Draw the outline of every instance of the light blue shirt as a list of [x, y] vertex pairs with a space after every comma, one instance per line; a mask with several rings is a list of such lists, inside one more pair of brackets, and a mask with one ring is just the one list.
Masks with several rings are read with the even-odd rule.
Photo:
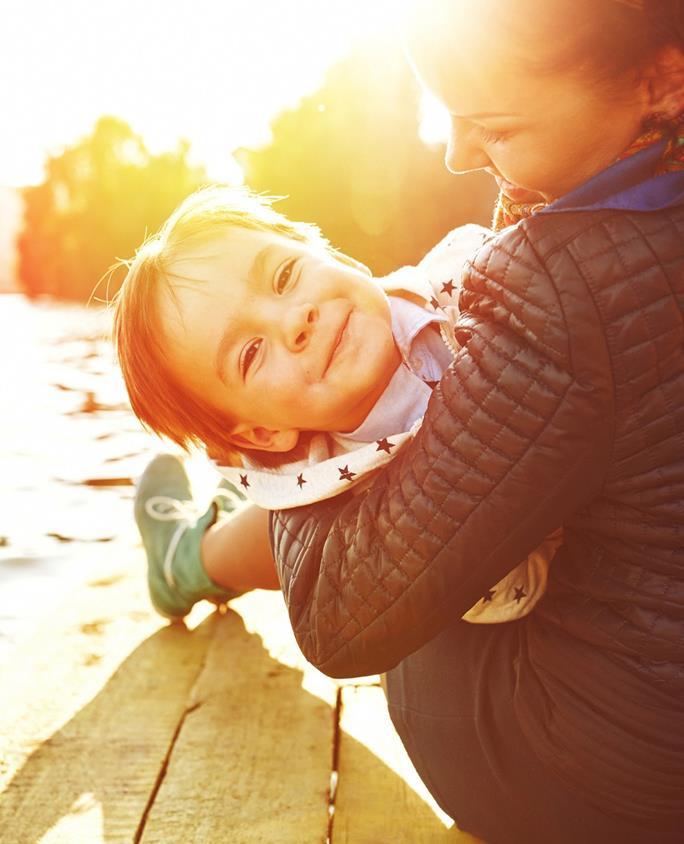
[[425, 413], [432, 390], [452, 360], [452, 355], [439, 333], [429, 326], [438, 326], [447, 321], [445, 316], [398, 297], [390, 296], [389, 301], [394, 339], [402, 357], [402, 362], [372, 409], [358, 428], [351, 432], [345, 432], [341, 437], [358, 442], [373, 442], [389, 435], [408, 431]]

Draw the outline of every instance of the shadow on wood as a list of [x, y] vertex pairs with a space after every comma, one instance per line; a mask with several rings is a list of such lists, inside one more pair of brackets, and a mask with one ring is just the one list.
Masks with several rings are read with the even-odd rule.
[[[10, 781], [0, 799], [0, 825], [2, 840], [22, 843], [57, 840], [73, 842], [132, 841], [150, 795], [161, 770], [173, 735], [186, 706], [187, 696], [201, 667], [214, 621], [210, 619], [193, 633], [180, 626], [162, 628], [133, 651], [94, 698], [57, 731], [35, 749]], [[41, 677], [35, 676], [35, 687], [39, 695]], [[51, 689], [52, 695], [57, 698], [63, 690]]]
[[[149, 842], [210, 844], [214, 842], [271, 842], [299, 844], [325, 842], [329, 832], [329, 789], [336, 725], [333, 707], [301, 688], [302, 673], [269, 657], [259, 636], [246, 631], [241, 617], [230, 611], [226, 616], [213, 615], [192, 632], [178, 625], [162, 628], [132, 651], [93, 699], [31, 753], [0, 796], [1, 840], [21, 844], [32, 842]], [[345, 734], [336, 814], [345, 820], [334, 840], [364, 844], [430, 841], [471, 841], [470, 837], [453, 829], [447, 830], [425, 802], [393, 770], [358, 740]]]

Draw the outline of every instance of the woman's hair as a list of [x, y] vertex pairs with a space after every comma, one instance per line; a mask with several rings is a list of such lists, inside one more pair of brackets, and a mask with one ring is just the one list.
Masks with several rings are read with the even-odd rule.
[[235, 227], [271, 232], [333, 252], [317, 227], [289, 220], [270, 206], [275, 198], [256, 195], [246, 189], [212, 185], [186, 198], [164, 224], [158, 233], [145, 240], [132, 259], [122, 261], [114, 268], [123, 267], [127, 270], [122, 286], [114, 299], [114, 340], [123, 376], [133, 411], [147, 429], [169, 438], [186, 449], [193, 445], [204, 444], [211, 456], [227, 463], [235, 462], [235, 449], [227, 442], [226, 433], [237, 422], [213, 408], [211, 404], [179, 383], [170, 370], [167, 361], [165, 334], [159, 318], [159, 300], [163, 292], [173, 295], [173, 281], [194, 282], [174, 272], [173, 268], [190, 250]]
[[659, 50], [670, 45], [684, 51], [684, 0], [532, 0], [533, 12], [532, 16], [535, 29], [542, 32], [553, 52], [534, 64], [535, 70], [542, 72], [558, 72], [574, 70], [585, 73], [600, 83], [611, 83], [630, 72], [638, 73]]

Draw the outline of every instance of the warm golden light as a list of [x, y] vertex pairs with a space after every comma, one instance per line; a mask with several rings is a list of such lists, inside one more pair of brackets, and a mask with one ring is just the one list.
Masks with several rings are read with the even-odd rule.
[[19, 185], [41, 181], [45, 152], [54, 151], [88, 133], [100, 114], [119, 115], [141, 134], [152, 151], [173, 147], [180, 137], [191, 139], [193, 160], [206, 164], [212, 179], [235, 181], [240, 175], [229, 153], [233, 148], [268, 140], [268, 124], [273, 115], [320, 85], [325, 69], [357, 41], [374, 32], [393, 28], [399, 4], [394, 0], [328, 0], [324, 4], [316, 0], [256, 0], [252, 2], [199, 0], [191, 4], [171, 4], [156, 0], [101, 3], [73, 0], [54, 5], [40, 0], [28, 0], [3, 13], [0, 29], [0, 73], [5, 80], [17, 79], [15, 86], [5, 85], [0, 99], [6, 130], [0, 139], [0, 184]]

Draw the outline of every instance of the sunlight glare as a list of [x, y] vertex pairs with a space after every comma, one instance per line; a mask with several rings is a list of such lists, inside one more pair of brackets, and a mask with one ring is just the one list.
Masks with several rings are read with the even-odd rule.
[[40, 839], [40, 844], [50, 844], [50, 842], [64, 842], [89, 841], [94, 842], [104, 840], [104, 821], [102, 804], [92, 792], [83, 792], [73, 803], [68, 812], [57, 820], [54, 824]]
[[427, 90], [423, 90], [421, 101], [421, 113], [419, 131], [419, 138], [428, 145], [439, 145], [447, 143], [450, 127], [450, 119], [447, 109], [431, 94]]
[[143, 137], [153, 154], [174, 147], [181, 137], [191, 140], [191, 160], [206, 164], [213, 179], [240, 182], [240, 171], [230, 154], [236, 147], [268, 143], [270, 121], [282, 108], [291, 107], [321, 84], [326, 69], [361, 39], [392, 30], [401, 3], [396, 0], [330, 0], [324, 4], [316, 0], [225, 0], [196, 0], [191, 7], [154, 0], [93, 3], [88, 0], [63, 0], [58, 5], [39, 0], [10, 0], [4, 5], [0, 30], [0, 72], [3, 78], [20, 80], [0, 89], [0, 106], [9, 130], [0, 137], [0, 184], [17, 185], [40, 182], [45, 153], [54, 152], [88, 134], [99, 116], [106, 113], [123, 118]]

